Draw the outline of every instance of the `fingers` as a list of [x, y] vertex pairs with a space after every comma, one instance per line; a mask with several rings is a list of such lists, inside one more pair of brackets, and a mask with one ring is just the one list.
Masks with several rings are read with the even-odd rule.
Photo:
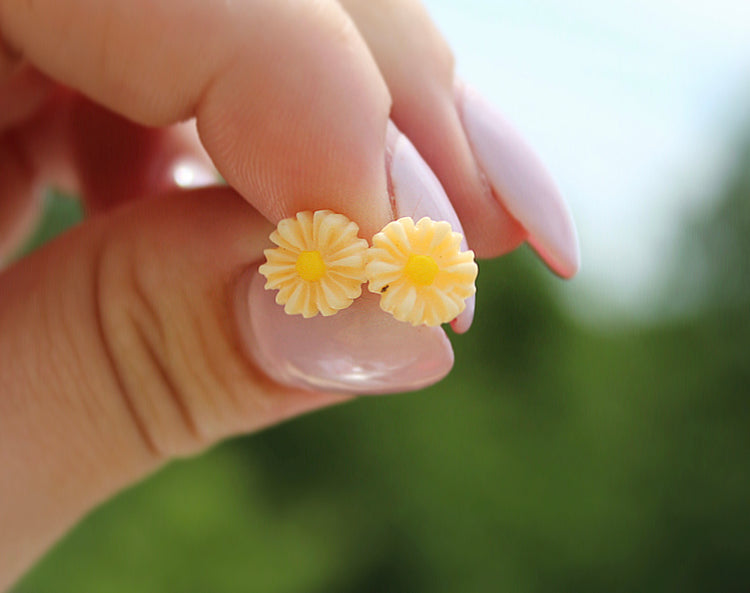
[[343, 0], [343, 4], [366, 39], [386, 80], [393, 99], [392, 117], [395, 123], [411, 140], [438, 177], [458, 212], [473, 248], [481, 256], [492, 256], [512, 250], [524, 240], [526, 234], [493, 197], [481, 177], [453, 104], [453, 58], [449, 48], [420, 3], [413, 1], [390, 1], [374, 3], [363, 0]]
[[199, 142], [193, 121], [162, 128], [145, 127], [132, 122], [82, 97], [76, 97], [72, 102], [68, 124], [69, 144], [68, 149], [72, 154], [72, 163], [78, 186], [89, 213], [103, 212], [128, 201], [149, 196], [158, 196], [176, 188], [193, 188], [218, 184], [219, 178], [209, 157]]
[[[11, 253], [25, 238], [39, 213], [41, 189], [50, 185], [76, 194], [84, 200], [87, 212], [93, 214], [108, 210], [125, 202], [147, 196], [156, 196], [177, 188], [186, 189], [218, 184], [219, 178], [211, 160], [200, 143], [193, 121], [162, 128], [152, 128], [133, 123], [80, 96], [57, 90], [54, 97], [35, 113], [2, 134], [5, 174], [2, 178], [8, 180], [0, 190], [0, 230], [5, 253]], [[24, 97], [10, 93], [1, 96], [10, 104], [19, 104]]]
[[7, 270], [0, 278], [0, 534], [0, 590], [87, 509], [169, 457], [193, 452], [226, 435], [259, 428], [295, 414], [342, 400], [341, 396], [298, 391], [273, 384], [242, 349], [234, 303], [248, 301], [234, 294], [244, 267], [260, 258], [270, 230], [268, 223], [230, 189], [215, 189], [139, 202], [108, 217], [96, 217]]
[[0, 274], [0, 534], [0, 589], [89, 508], [171, 457], [193, 453], [230, 434], [252, 431], [300, 413], [344, 400], [334, 392], [378, 393], [420, 388], [440, 380], [451, 368], [453, 357], [449, 341], [440, 328], [417, 328], [391, 319], [372, 298], [363, 298], [325, 323], [287, 316], [257, 281], [257, 267], [273, 227], [230, 188], [209, 188], [128, 203], [110, 213], [95, 217]]
[[553, 270], [564, 276], [573, 275], [578, 267], [578, 243], [572, 218], [562, 197], [536, 155], [502, 117], [474, 92], [465, 92], [462, 86], [454, 93], [453, 56], [418, 0], [390, 0], [374, 3], [363, 0], [341, 0], [370, 46], [393, 97], [392, 117], [401, 130], [410, 138], [441, 181], [462, 221], [472, 247], [480, 256], [488, 257], [505, 253], [527, 239]]
[[132, 2], [72, 0], [42, 0], [34, 3], [6, 0], [0, 4], [0, 21], [5, 42], [50, 76], [78, 90], [117, 113], [146, 125], [167, 125], [196, 115], [201, 139], [221, 174], [267, 217], [274, 221], [304, 209], [330, 208], [360, 222], [364, 235], [372, 235], [391, 218], [383, 166], [385, 130], [390, 106], [389, 93], [366, 46], [349, 19], [336, 2], [286, 3], [265, 0], [231, 3], [216, 0], [186, 3], [140, 0]]
[[493, 195], [497, 196], [506, 210], [523, 226], [529, 243], [552, 271], [564, 278], [570, 278], [576, 274], [580, 266], [579, 246], [576, 228], [569, 207], [559, 192], [554, 181], [536, 154], [507, 120], [474, 90], [458, 82], [456, 90], [456, 95], [464, 126], [475, 156], [491, 186]]
[[[0, 7], [6, 44], [32, 58], [43, 69], [128, 117], [149, 124], [167, 123], [196, 113], [203, 140], [223, 175], [273, 221], [304, 208], [330, 207], [359, 221], [369, 236], [390, 218], [382, 167], [383, 126], [388, 109], [388, 93], [360, 37], [334, 2], [289, 6], [262, 0], [237, 5], [206, 1], [187, 10], [156, 4], [119, 6], [114, 0], [90, 5], [83, 0], [37, 5], [8, 0]], [[452, 56], [418, 2], [365, 3], [358, 0], [345, 2], [367, 39], [395, 96], [394, 119], [423, 153], [447, 190], [479, 255], [495, 255], [507, 251], [526, 238], [554, 270], [567, 277], [578, 268], [577, 238], [568, 208], [536, 156], [504, 120], [473, 93], [458, 92], [458, 101], [453, 98]], [[172, 51], [163, 52], [164, 29], [170, 38]], [[144, 28], [140, 14], [152, 16]], [[54, 51], [64, 43], [66, 52]], [[273, 50], [274, 62], [265, 58]]]

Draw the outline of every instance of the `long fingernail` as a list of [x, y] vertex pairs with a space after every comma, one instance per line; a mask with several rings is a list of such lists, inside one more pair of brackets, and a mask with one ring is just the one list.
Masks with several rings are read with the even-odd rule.
[[282, 307], [275, 302], [275, 292], [264, 289], [265, 279], [252, 269], [246, 283], [239, 283], [245, 295], [246, 323], [242, 333], [250, 354], [264, 373], [281, 384], [319, 391], [330, 391], [354, 394], [382, 394], [417, 390], [439, 381], [450, 371], [453, 363], [453, 352], [449, 341], [441, 328], [416, 327], [398, 321], [380, 309], [377, 296], [366, 291], [350, 307], [330, 317], [319, 316], [305, 319], [298, 315], [287, 315]]
[[579, 246], [576, 228], [569, 208], [550, 175], [536, 154], [503, 116], [475, 90], [459, 81], [456, 86], [456, 99], [465, 130], [477, 161], [486, 176], [496, 195], [506, 209], [529, 233], [528, 241], [553, 271], [566, 278], [575, 275], [580, 266]]
[[[387, 136], [387, 154], [386, 165], [389, 175], [389, 189], [396, 218], [408, 216], [416, 221], [425, 216], [437, 221], [443, 220], [449, 222], [453, 230], [464, 235], [462, 251], [469, 248], [459, 219], [448, 197], [438, 179], [408, 139], [390, 121]], [[462, 313], [451, 322], [451, 327], [458, 333], [466, 333], [472, 324], [475, 307], [475, 297], [471, 296], [466, 302], [466, 307]]]

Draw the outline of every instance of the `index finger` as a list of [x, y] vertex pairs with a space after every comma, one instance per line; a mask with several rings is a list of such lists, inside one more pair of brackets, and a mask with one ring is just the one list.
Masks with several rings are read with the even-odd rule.
[[43, 72], [126, 117], [145, 125], [162, 126], [195, 116], [202, 141], [224, 178], [266, 217], [275, 222], [300, 210], [327, 208], [342, 213], [358, 222], [368, 237], [391, 219], [384, 163], [385, 132], [391, 100], [380, 73], [357, 30], [335, 1], [281, 3], [274, 0], [219, 1], [120, 0], [0, 0], [0, 31], [6, 45], [23, 55]]

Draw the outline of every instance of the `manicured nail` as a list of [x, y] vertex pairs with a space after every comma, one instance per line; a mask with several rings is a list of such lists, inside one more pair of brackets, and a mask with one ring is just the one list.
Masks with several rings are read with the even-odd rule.
[[475, 90], [459, 81], [456, 86], [456, 100], [466, 133], [477, 161], [486, 176], [496, 195], [506, 209], [529, 233], [528, 241], [550, 268], [562, 277], [571, 278], [580, 268], [580, 258], [577, 232], [569, 207], [557, 188], [552, 178], [536, 154], [507, 120]]
[[[466, 251], [468, 247], [460, 221], [448, 197], [438, 179], [408, 139], [390, 121], [387, 136], [387, 160], [386, 164], [389, 174], [389, 191], [391, 195], [395, 217], [410, 217], [416, 221], [424, 217], [437, 221], [447, 221], [454, 231], [464, 235], [461, 250]], [[451, 322], [452, 329], [458, 333], [465, 333], [471, 326], [475, 308], [475, 297], [471, 296], [466, 301], [466, 309]]]
[[449, 341], [441, 327], [415, 327], [398, 321], [380, 309], [378, 296], [365, 291], [350, 307], [328, 317], [318, 316], [306, 319], [298, 315], [288, 315], [275, 301], [275, 292], [263, 289], [266, 281], [256, 270], [251, 270], [248, 281], [239, 285], [244, 292], [247, 314], [242, 333], [250, 354], [261, 370], [274, 380], [282, 384], [306, 389], [354, 394], [383, 394], [417, 390], [439, 381], [450, 371], [453, 363], [453, 352]]

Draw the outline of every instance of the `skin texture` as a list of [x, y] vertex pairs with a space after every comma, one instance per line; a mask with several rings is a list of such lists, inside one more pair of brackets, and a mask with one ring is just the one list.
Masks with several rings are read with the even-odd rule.
[[232, 308], [235, 281], [248, 261], [258, 260], [271, 226], [231, 190], [221, 188], [168, 195], [159, 200], [133, 202], [106, 219], [98, 218], [6, 271], [2, 281], [11, 289], [0, 291], [0, 353], [2, 382], [0, 467], [4, 478], [0, 484], [3, 582], [32, 559], [87, 509], [172, 457], [192, 454], [232, 433], [247, 432], [343, 398], [291, 390], [274, 384], [245, 357], [239, 345]]
[[[252, 431], [302, 413], [345, 400], [346, 396], [298, 390], [273, 383], [247, 353], [245, 327], [237, 321], [237, 309], [247, 314], [248, 272], [261, 258], [272, 224], [301, 210], [331, 209], [359, 222], [362, 236], [368, 239], [393, 218], [386, 171], [386, 132], [389, 116], [409, 136], [442, 183], [462, 221], [470, 246], [481, 256], [507, 253], [527, 236], [484, 183], [460, 123], [453, 96], [453, 60], [447, 45], [417, 2], [230, 0], [0, 0], [0, 263], [18, 247], [39, 212], [41, 189], [51, 184], [80, 193], [90, 217], [76, 229], [0, 272], [0, 591], [12, 584], [49, 546], [93, 506], [177, 456], [192, 454], [231, 434]], [[182, 164], [205, 176], [217, 170], [230, 187], [180, 190], [174, 170]]]
[[494, 257], [515, 249], [526, 237], [526, 231], [507, 212], [493, 195], [489, 186], [483, 179], [462, 126], [454, 98], [454, 60], [450, 47], [434, 25], [424, 7], [415, 0], [386, 0], [375, 2], [364, 0], [342, 0], [342, 4], [357, 23], [372, 52], [393, 97], [392, 119], [402, 132], [409, 138], [440, 180], [460, 218], [472, 248], [479, 257]]

